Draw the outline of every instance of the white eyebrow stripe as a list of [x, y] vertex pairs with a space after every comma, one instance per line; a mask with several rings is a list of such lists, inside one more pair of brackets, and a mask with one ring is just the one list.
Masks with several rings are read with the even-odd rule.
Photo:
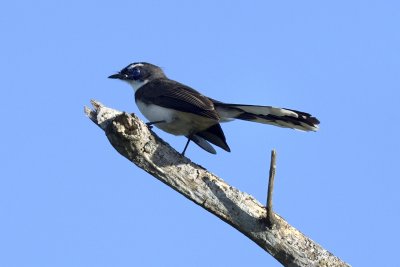
[[144, 65], [140, 63], [137, 64], [132, 64], [132, 65], [128, 67], [128, 69], [132, 69], [136, 67], [140, 67]]

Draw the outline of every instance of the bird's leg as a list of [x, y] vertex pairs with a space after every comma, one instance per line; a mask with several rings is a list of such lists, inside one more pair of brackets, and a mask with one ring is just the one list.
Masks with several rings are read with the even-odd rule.
[[184, 155], [186, 150], [191, 140], [191, 138], [189, 137], [187, 137], [188, 139], [183, 151], [181, 154], [183, 157]]
[[165, 123], [165, 121], [163, 120], [160, 121], [148, 122], [145, 124], [150, 128], [148, 129], [152, 129], [154, 127], [152, 125], [160, 123]]

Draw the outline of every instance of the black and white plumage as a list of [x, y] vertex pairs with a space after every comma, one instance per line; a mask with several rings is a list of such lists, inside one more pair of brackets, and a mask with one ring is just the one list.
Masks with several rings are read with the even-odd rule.
[[141, 62], [131, 64], [108, 78], [119, 79], [129, 83], [135, 89], [135, 100], [141, 113], [149, 120], [148, 125], [153, 125], [169, 133], [176, 135], [183, 135], [187, 137], [188, 141], [182, 154], [184, 154], [189, 142], [192, 141], [208, 152], [215, 154], [216, 152], [209, 142], [229, 152], [230, 150], [223, 132], [219, 123], [239, 119], [306, 131], [318, 131], [319, 120], [307, 113], [295, 110], [265, 106], [224, 103], [205, 96], [188, 86], [169, 79], [159, 67], [149, 63]]

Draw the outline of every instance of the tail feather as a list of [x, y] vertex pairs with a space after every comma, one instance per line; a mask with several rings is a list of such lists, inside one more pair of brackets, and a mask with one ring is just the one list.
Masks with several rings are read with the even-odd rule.
[[200, 147], [206, 151], [212, 154], [216, 154], [216, 150], [203, 138], [199, 136], [195, 135], [193, 135], [189, 137], [188, 138]]
[[231, 151], [226, 141], [226, 139], [221, 127], [220, 124], [216, 124], [203, 131], [199, 132], [198, 131], [195, 135], [223, 149], [228, 152], [230, 152]]
[[239, 104], [231, 104], [221, 103], [216, 101], [214, 104], [221, 118], [221, 121], [228, 121], [234, 119], [238, 119], [273, 125], [281, 127], [296, 129], [306, 131], [318, 131], [319, 120], [308, 113], [295, 110], [268, 106], [245, 105]]

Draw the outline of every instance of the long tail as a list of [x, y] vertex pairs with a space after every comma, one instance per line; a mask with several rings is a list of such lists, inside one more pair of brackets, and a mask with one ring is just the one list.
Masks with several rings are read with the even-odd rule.
[[239, 104], [230, 104], [213, 101], [217, 111], [221, 117], [221, 121], [228, 121], [234, 119], [238, 119], [273, 125], [281, 127], [296, 129], [306, 131], [318, 131], [319, 120], [311, 115], [307, 113], [295, 110], [268, 106], [245, 105]]

